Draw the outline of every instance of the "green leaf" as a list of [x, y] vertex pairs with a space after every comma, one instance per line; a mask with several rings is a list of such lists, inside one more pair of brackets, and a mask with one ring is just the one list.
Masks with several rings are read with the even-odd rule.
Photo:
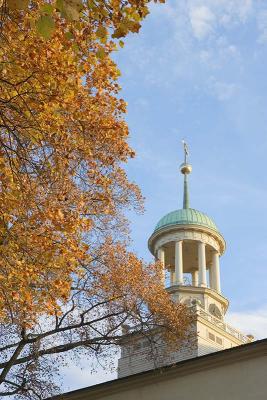
[[56, 9], [61, 12], [63, 11], [64, 3], [63, 5], [63, 0], [56, 0]]
[[120, 47], [123, 48], [124, 47], [124, 43], [121, 39], [119, 42]]
[[70, 32], [66, 32], [65, 35], [65, 37], [69, 40], [73, 39], [74, 37], [74, 35]]
[[46, 4], [41, 7], [41, 12], [46, 14], [51, 15], [54, 9], [54, 7], [50, 4]]
[[97, 52], [96, 54], [97, 58], [102, 60], [103, 58], [104, 60], [105, 55], [105, 51], [103, 47], [100, 47]]
[[48, 40], [51, 36], [55, 28], [55, 23], [52, 17], [47, 15], [44, 15], [40, 17], [36, 23], [37, 32], [43, 37]]
[[72, 46], [73, 49], [76, 53], [80, 50], [78, 44], [74, 42]]
[[93, 0], [87, 0], [87, 5], [89, 9], [91, 9], [95, 7], [95, 4]]

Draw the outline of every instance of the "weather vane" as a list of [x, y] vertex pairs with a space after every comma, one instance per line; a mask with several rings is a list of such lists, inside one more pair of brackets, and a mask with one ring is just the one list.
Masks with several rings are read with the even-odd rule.
[[184, 162], [186, 165], [187, 161], [187, 157], [189, 156], [189, 149], [187, 144], [184, 139], [182, 141], [184, 149]]

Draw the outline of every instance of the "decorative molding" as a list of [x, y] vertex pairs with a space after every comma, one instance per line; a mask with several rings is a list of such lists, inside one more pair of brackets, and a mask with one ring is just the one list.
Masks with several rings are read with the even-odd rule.
[[184, 293], [182, 294], [188, 293], [188, 295], [201, 294], [205, 295], [203, 296], [208, 296], [219, 302], [224, 308], [225, 314], [227, 310], [229, 303], [228, 299], [227, 299], [213, 289], [206, 287], [193, 286], [177, 285], [173, 285], [166, 288], [167, 292], [171, 294], [176, 294], [178, 295]]
[[220, 234], [215, 233], [213, 230], [195, 225], [177, 225], [170, 227], [166, 228], [152, 234], [148, 242], [148, 246], [152, 254], [155, 255], [158, 249], [168, 243], [182, 240], [186, 240], [199, 241], [211, 246], [214, 250], [218, 251], [221, 256], [225, 250], [225, 242], [223, 238]]
[[212, 237], [206, 233], [202, 232], [197, 232], [190, 230], [183, 230], [185, 231], [180, 231], [167, 233], [158, 238], [155, 239], [154, 246], [154, 251], [156, 254], [158, 250], [163, 246], [168, 243], [173, 242], [185, 240], [189, 240], [201, 242], [211, 246], [216, 251], [220, 252], [220, 247], [218, 242]]

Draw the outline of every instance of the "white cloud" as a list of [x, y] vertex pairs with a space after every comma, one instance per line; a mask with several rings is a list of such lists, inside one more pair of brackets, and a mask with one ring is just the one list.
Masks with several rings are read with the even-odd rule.
[[[186, 81], [199, 80], [209, 70], [219, 71], [226, 65], [230, 70], [232, 63], [234, 68], [242, 68], [243, 61], [242, 56], [242, 47], [239, 48], [240, 38], [233, 34], [233, 27], [242, 28], [248, 19], [255, 16], [258, 12], [252, 0], [176, 0], [162, 6], [151, 4], [151, 14], [144, 23], [140, 35], [128, 38], [124, 49], [120, 51], [127, 63], [124, 73], [127, 79], [131, 79], [133, 86], [136, 81], [136, 75], [143, 73], [145, 77], [145, 82], [148, 86], [168, 88], [179, 79]], [[162, 36], [164, 42], [162, 46], [163, 51], [159, 51], [159, 42], [157, 33], [151, 37], [147, 44], [146, 24], [155, 31], [163, 22], [165, 27]], [[225, 94], [219, 95], [220, 99], [228, 98], [234, 91], [233, 87], [227, 86], [227, 88], [218, 88], [219, 94], [224, 90]]]
[[255, 339], [262, 339], [267, 337], [267, 307], [253, 311], [233, 312], [229, 312], [227, 315], [226, 321], [246, 334], [250, 334], [254, 335]]
[[189, 3], [189, 17], [194, 36], [200, 40], [204, 39], [210, 36], [218, 27], [229, 28], [236, 24], [245, 23], [248, 18], [251, 14], [253, 10], [253, 5], [252, 0], [191, 0]]
[[215, 17], [214, 15], [208, 7], [204, 5], [203, 5], [196, 7], [192, 7], [189, 15], [191, 24], [195, 37], [199, 39], [202, 39], [209, 35], [213, 30], [214, 29]]

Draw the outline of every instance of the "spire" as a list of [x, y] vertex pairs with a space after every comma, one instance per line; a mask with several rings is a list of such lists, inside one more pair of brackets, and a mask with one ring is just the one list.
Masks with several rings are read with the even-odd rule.
[[189, 151], [187, 143], [183, 140], [182, 141], [184, 148], [184, 162], [185, 163], [181, 164], [180, 169], [181, 172], [184, 176], [184, 188], [183, 203], [183, 207], [184, 209], [188, 209], [190, 207], [189, 204], [189, 192], [187, 176], [188, 175], [190, 174], [192, 170], [192, 166], [187, 162], [187, 159], [189, 155]]
[[189, 192], [188, 185], [187, 176], [188, 175], [184, 174], [184, 188], [183, 203], [183, 207], [184, 209], [188, 209], [189, 207]]

